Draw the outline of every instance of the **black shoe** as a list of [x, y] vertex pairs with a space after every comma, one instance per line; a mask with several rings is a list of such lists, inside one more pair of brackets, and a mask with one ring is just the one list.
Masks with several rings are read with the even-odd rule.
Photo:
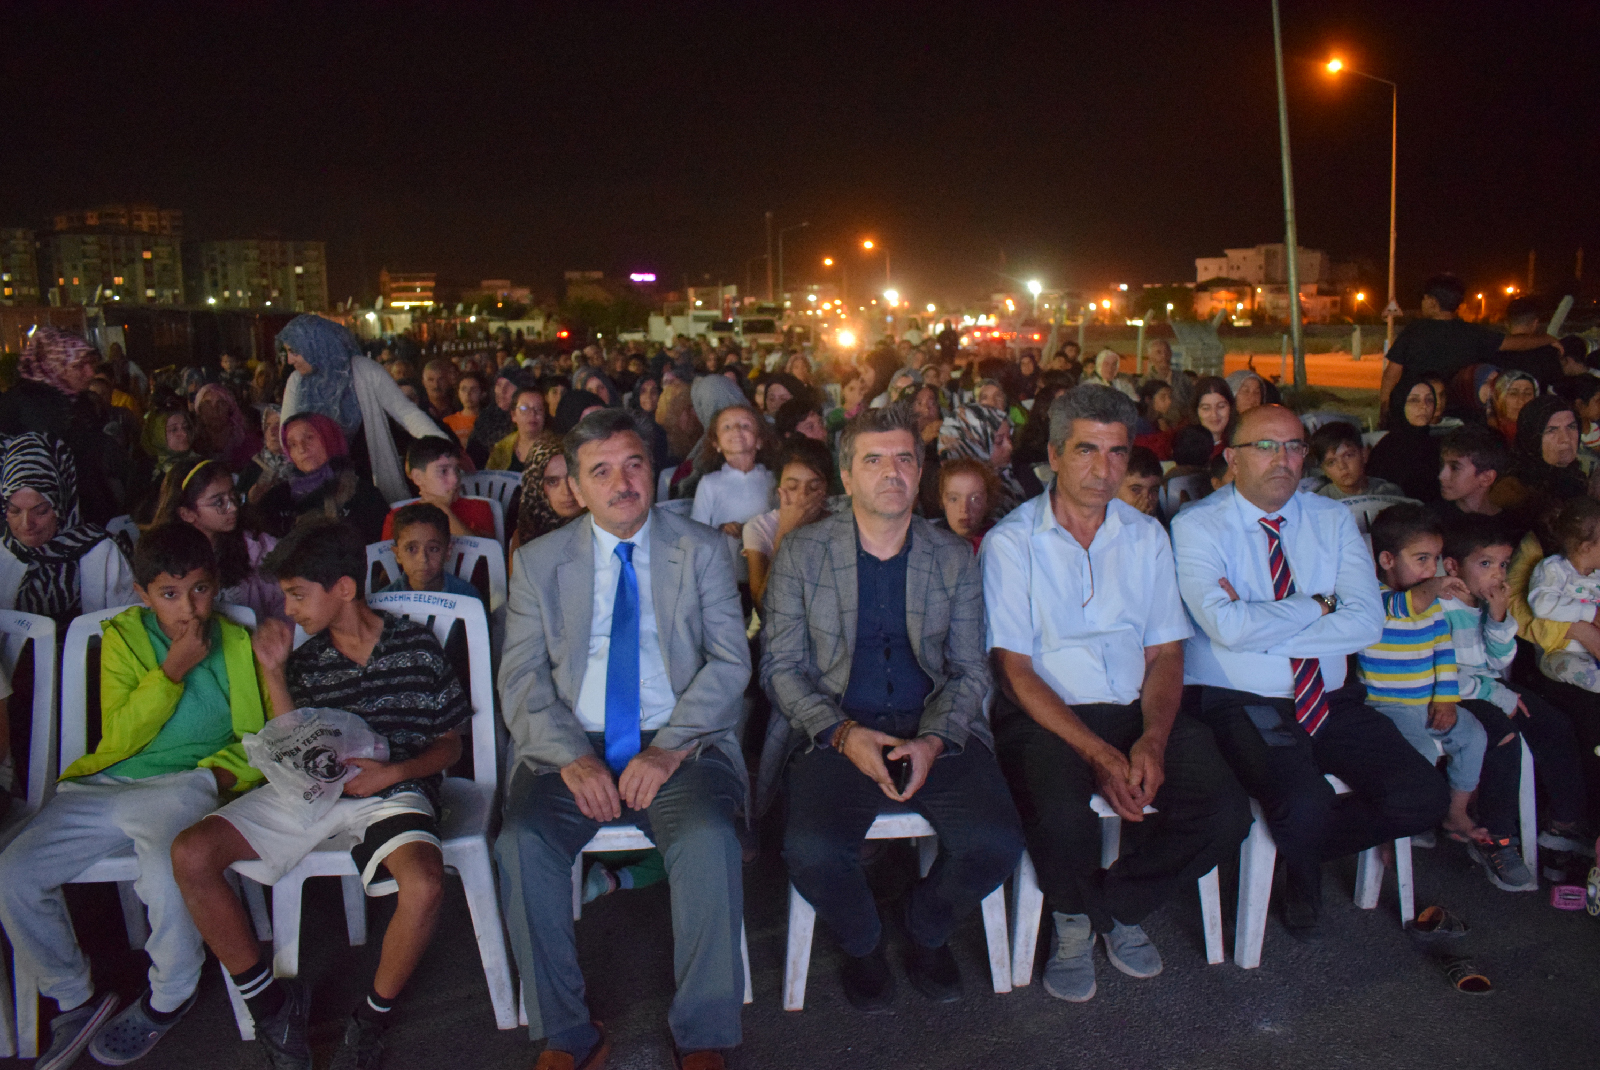
[[309, 1014], [309, 994], [303, 983], [294, 978], [282, 978], [277, 982], [283, 986], [285, 998], [283, 1004], [276, 1013], [256, 1023], [256, 1038], [267, 1054], [269, 1066], [274, 1070], [312, 1070], [312, 1062], [307, 1033]]
[[961, 998], [962, 988], [960, 973], [954, 957], [947, 944], [932, 949], [922, 948], [912, 940], [907, 946], [906, 963], [908, 977], [914, 988], [931, 1000], [942, 1003], [954, 1002]]
[[1320, 916], [1321, 912], [1321, 865], [1313, 863], [1285, 865], [1284, 925], [1292, 937], [1303, 942], [1316, 942], [1321, 936]]
[[855, 1009], [867, 1014], [880, 1014], [891, 1013], [895, 987], [894, 980], [888, 966], [884, 945], [884, 937], [880, 936], [879, 944], [868, 955], [859, 957], [844, 955], [840, 971], [841, 981], [846, 998]]
[[381, 1024], [365, 1020], [357, 1016], [352, 1016], [347, 1023], [342, 1043], [329, 1066], [329, 1070], [376, 1070], [380, 1066], [383, 1048], [382, 1037], [384, 1029]]

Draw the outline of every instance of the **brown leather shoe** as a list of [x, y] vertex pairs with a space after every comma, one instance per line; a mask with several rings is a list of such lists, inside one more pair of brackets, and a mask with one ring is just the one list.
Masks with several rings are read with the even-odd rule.
[[726, 1065], [723, 1054], [716, 1050], [709, 1050], [687, 1053], [679, 1053], [675, 1051], [675, 1059], [679, 1070], [725, 1070]]
[[602, 1022], [596, 1021], [592, 1023], [599, 1032], [600, 1038], [591, 1052], [581, 1064], [577, 1064], [570, 1053], [546, 1049], [535, 1062], [533, 1070], [602, 1070], [610, 1050], [609, 1042]]

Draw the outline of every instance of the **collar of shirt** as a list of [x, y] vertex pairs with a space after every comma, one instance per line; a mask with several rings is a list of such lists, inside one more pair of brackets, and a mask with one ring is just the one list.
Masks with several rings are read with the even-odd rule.
[[1118, 499], [1113, 498], [1107, 505], [1103, 520], [1087, 548], [1061, 523], [1054, 513], [1053, 502], [1057, 486], [1053, 480], [1045, 493], [1034, 498], [1036, 513], [1032, 531], [1035, 538], [1057, 540], [1059, 550], [1065, 551], [1078, 566], [1082, 606], [1087, 607], [1095, 598], [1094, 557], [1108, 549], [1121, 533], [1126, 524], [1118, 509], [1132, 509]]
[[649, 538], [652, 516], [647, 512], [645, 522], [633, 536], [624, 540], [605, 530], [590, 518], [594, 542], [595, 568], [597, 577], [617, 567], [620, 559], [615, 555], [615, 547], [625, 540], [636, 545], [631, 558], [637, 573], [649, 565]]
[[889, 559], [880, 559], [863, 548], [860, 536], [859, 522], [853, 522], [858, 559], [858, 566], [863, 563], [863, 558], [874, 564], [889, 565], [902, 558], [907, 558], [911, 549], [913, 536], [910, 526], [908, 526], [903, 544], [900, 550]]
[[1277, 512], [1268, 512], [1253, 503], [1238, 491], [1235, 486], [1230, 485], [1228, 489], [1233, 495], [1235, 507], [1240, 519], [1240, 526], [1245, 532], [1261, 531], [1260, 521], [1267, 518], [1282, 517], [1284, 521], [1280, 534], [1287, 539], [1291, 528], [1301, 520], [1301, 511], [1298, 490]]

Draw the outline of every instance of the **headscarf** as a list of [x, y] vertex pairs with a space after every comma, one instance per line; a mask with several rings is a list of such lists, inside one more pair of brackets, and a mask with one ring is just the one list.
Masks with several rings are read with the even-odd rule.
[[[194, 419], [184, 408], [157, 409], [146, 415], [141, 435], [141, 445], [145, 452], [154, 459], [157, 473], [163, 476], [178, 462], [200, 458], [193, 448], [195, 434]], [[169, 420], [175, 416], [183, 416], [190, 424], [190, 449], [181, 453], [171, 450], [167, 445], [166, 433]]]
[[[642, 414], [653, 420], [653, 414], [644, 413], [639, 398], [639, 394], [646, 382], [654, 382], [659, 389], [662, 385], [659, 376], [648, 372], [637, 378], [632, 388], [624, 398], [624, 408], [636, 415]], [[659, 408], [660, 395], [658, 392], [657, 404]]]
[[1405, 405], [1411, 391], [1418, 385], [1425, 385], [1424, 380], [1407, 376], [1390, 393], [1388, 413], [1388, 431], [1372, 449], [1366, 468], [1367, 475], [1398, 484], [1407, 497], [1426, 502], [1437, 500], [1439, 496], [1438, 474], [1441, 467], [1439, 439], [1431, 433], [1430, 427], [1413, 425], [1406, 419]]
[[997, 431], [1008, 416], [1003, 410], [970, 403], [958, 407], [952, 415], [944, 418], [939, 432], [939, 451], [941, 460], [953, 460], [959, 458], [972, 458], [988, 463], [993, 450]]
[[491, 448], [501, 440], [515, 431], [514, 422], [509, 412], [501, 409], [493, 400], [494, 384], [503, 379], [511, 383], [520, 393], [529, 380], [515, 364], [509, 364], [499, 370], [490, 386], [490, 396], [482, 406], [468, 442], [475, 442]]
[[1259, 382], [1262, 404], [1268, 403], [1267, 383], [1260, 375], [1247, 369], [1243, 369], [1227, 375], [1225, 379], [1233, 393], [1234, 398], [1237, 398], [1240, 389], [1245, 382], [1254, 379]]
[[[278, 404], [261, 405], [261, 432], [263, 441], [262, 448], [252, 460], [262, 469], [263, 474], [276, 481], [284, 481], [293, 477], [296, 471], [283, 446], [282, 433], [281, 408]], [[267, 416], [276, 413], [280, 418], [280, 451], [275, 453], [269, 449], [266, 439]]]
[[584, 365], [576, 369], [571, 378], [572, 390], [576, 392], [586, 392], [586, 385], [590, 379], [599, 378], [610, 393], [613, 401], [609, 404], [602, 398], [600, 403], [608, 407], [621, 404], [622, 396], [616, 384], [600, 366]]
[[1544, 430], [1553, 416], [1561, 412], [1574, 412], [1571, 404], [1557, 395], [1541, 395], [1528, 402], [1519, 413], [1516, 430], [1517, 473], [1524, 484], [1563, 500], [1581, 496], [1587, 492], [1587, 481], [1578, 462], [1562, 467], [1553, 466], [1544, 460], [1542, 446]]
[[562, 442], [553, 436], [544, 436], [532, 449], [522, 474], [520, 503], [517, 524], [519, 544], [523, 545], [563, 526], [570, 518], [562, 519], [553, 509], [543, 487], [544, 472], [549, 462], [562, 451]]
[[348, 447], [343, 432], [332, 419], [319, 413], [302, 412], [296, 414], [280, 425], [280, 432], [285, 441], [289, 427], [300, 422], [308, 423], [316, 433], [328, 457], [328, 462], [313, 472], [302, 473], [291, 465], [293, 473], [288, 481], [292, 500], [297, 502], [315, 491], [335, 475], [334, 460], [347, 457]]
[[[194, 399], [196, 413], [203, 402], [214, 399], [221, 401], [225, 408], [228, 429], [226, 443], [211, 443], [217, 447], [217, 458], [232, 467], [230, 454], [237, 450], [248, 440], [250, 432], [243, 415], [231, 391], [222, 385], [213, 383], [201, 387]], [[203, 430], [203, 425], [196, 429]]]
[[62, 373], [74, 364], [98, 358], [98, 351], [81, 336], [52, 327], [41, 326], [36, 328], [24, 344], [18, 367], [20, 379], [30, 380], [50, 386], [69, 396], [77, 392], [68, 386]]
[[277, 335], [277, 345], [302, 355], [313, 367], [315, 375], [300, 375], [298, 397], [301, 410], [318, 413], [333, 419], [346, 436], [352, 435], [362, 424], [362, 412], [352, 384], [351, 358], [362, 355], [359, 343], [346, 327], [314, 314], [301, 314], [290, 321]]
[[45, 615], [62, 623], [81, 613], [81, 588], [79, 582], [79, 560], [93, 547], [108, 536], [101, 526], [80, 522], [76, 466], [70, 450], [61, 442], [31, 431], [9, 439], [0, 455], [0, 499], [8, 503], [12, 495], [23, 489], [34, 489], [48, 501], [57, 516], [58, 529], [52, 539], [38, 547], [28, 547], [15, 537], [8, 524], [0, 528], [0, 543], [27, 566], [13, 607], [20, 611]]
[[551, 423], [551, 428], [555, 433], [563, 435], [576, 425], [584, 410], [593, 407], [605, 407], [604, 400], [597, 395], [583, 390], [569, 390], [563, 394]]

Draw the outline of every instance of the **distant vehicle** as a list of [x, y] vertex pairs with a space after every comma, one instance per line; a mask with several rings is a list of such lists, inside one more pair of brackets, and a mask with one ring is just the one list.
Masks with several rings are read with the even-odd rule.
[[736, 317], [718, 320], [709, 326], [706, 332], [708, 336], [719, 341], [730, 340], [742, 345], [779, 345], [783, 343], [784, 336], [776, 318], [770, 316]]

